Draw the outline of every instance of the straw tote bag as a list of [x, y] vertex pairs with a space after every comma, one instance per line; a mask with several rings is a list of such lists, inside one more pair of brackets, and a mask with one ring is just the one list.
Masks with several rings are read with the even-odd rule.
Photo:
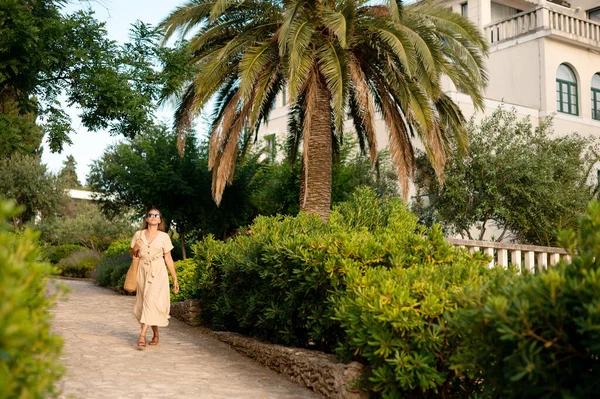
[[134, 255], [131, 263], [130, 267], [127, 272], [126, 277], [124, 284], [124, 290], [128, 292], [132, 293], [136, 292], [137, 288], [137, 281], [138, 267], [140, 258]]

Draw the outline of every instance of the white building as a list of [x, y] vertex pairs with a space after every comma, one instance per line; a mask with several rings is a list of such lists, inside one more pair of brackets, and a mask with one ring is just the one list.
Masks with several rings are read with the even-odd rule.
[[[489, 83], [485, 91], [487, 113], [493, 111], [503, 102], [508, 107], [515, 107], [519, 114], [530, 117], [534, 125], [541, 119], [556, 112], [554, 127], [557, 133], [578, 132], [582, 134], [600, 135], [600, 0], [573, 0], [569, 3], [557, 0], [560, 4], [543, 0], [437, 0], [466, 16], [482, 30], [490, 45], [486, 66], [489, 76]], [[284, 137], [287, 129], [287, 106], [285, 92], [278, 99], [268, 124], [260, 129], [259, 136], [272, 141], [276, 136], [279, 141]], [[457, 91], [448, 78], [444, 84], [446, 92], [458, 103], [468, 119], [475, 114], [469, 97]], [[386, 146], [387, 136], [383, 122], [377, 124], [379, 146]], [[349, 122], [347, 130], [354, 130]], [[474, 116], [479, 119], [481, 115]]]

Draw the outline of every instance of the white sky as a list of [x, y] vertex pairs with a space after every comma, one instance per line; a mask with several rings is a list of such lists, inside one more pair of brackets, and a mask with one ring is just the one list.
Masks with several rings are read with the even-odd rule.
[[[91, 7], [95, 12], [96, 19], [105, 22], [109, 38], [123, 44], [128, 41], [128, 35], [131, 24], [138, 20], [155, 25], [176, 7], [184, 2], [183, 0], [97, 0], [95, 1], [70, 4], [64, 9], [68, 14], [74, 10]], [[42, 160], [52, 172], [57, 173], [63, 167], [63, 162], [68, 155], [73, 155], [77, 164], [78, 179], [81, 183], [85, 183], [90, 164], [101, 156], [108, 145], [122, 140], [122, 136], [110, 136], [107, 131], [89, 132], [81, 125], [80, 120], [75, 116], [79, 113], [76, 108], [67, 111], [72, 119], [72, 126], [76, 133], [70, 136], [73, 144], [64, 148], [61, 154], [52, 154], [45, 142]], [[159, 119], [170, 119], [172, 112], [169, 108], [155, 113]]]

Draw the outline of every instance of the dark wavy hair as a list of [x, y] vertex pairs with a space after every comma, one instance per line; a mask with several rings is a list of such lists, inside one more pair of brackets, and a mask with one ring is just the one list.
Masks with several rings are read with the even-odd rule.
[[162, 214], [158, 208], [152, 207], [153, 208], [149, 208], [145, 214], [142, 226], [142, 230], [147, 229], [148, 227], [148, 223], [147, 221], [148, 215], [151, 211], [155, 211], [161, 215], [160, 218], [160, 222], [158, 226], [158, 230], [165, 232], [166, 232], [166, 226], [163, 219]]

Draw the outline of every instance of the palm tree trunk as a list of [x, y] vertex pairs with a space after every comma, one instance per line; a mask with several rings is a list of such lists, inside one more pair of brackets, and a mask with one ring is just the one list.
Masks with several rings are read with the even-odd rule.
[[320, 75], [317, 86], [316, 103], [315, 111], [311, 123], [308, 145], [308, 158], [306, 164], [304, 164], [301, 179], [302, 184], [300, 202], [300, 210], [312, 214], [318, 214], [325, 222], [329, 216], [331, 203], [332, 169], [332, 140], [330, 114], [330, 103], [329, 92], [323, 79]]

